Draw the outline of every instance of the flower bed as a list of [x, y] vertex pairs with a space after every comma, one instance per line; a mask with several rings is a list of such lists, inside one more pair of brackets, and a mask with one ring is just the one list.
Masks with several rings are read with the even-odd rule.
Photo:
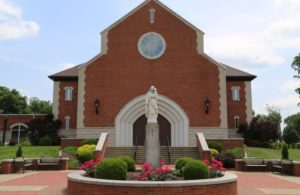
[[130, 181], [108, 180], [91, 178], [83, 176], [84, 172], [76, 172], [68, 175], [68, 192], [73, 195], [86, 194], [132, 194], [130, 195], [139, 194], [230, 194], [234, 195], [237, 194], [237, 176], [233, 174], [226, 172], [223, 177], [209, 179], [195, 180], [169, 181]]

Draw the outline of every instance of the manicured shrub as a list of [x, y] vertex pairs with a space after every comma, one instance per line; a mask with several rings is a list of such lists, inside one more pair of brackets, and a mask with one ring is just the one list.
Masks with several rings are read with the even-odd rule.
[[82, 163], [83, 163], [90, 160], [94, 158], [94, 156], [92, 152], [84, 152], [79, 154], [78, 155], [78, 160]]
[[284, 144], [282, 148], [282, 152], [281, 150], [282, 155], [282, 159], [289, 159], [289, 155], [288, 148], [287, 144]]
[[127, 156], [119, 156], [118, 159], [120, 159], [124, 161], [127, 165], [127, 171], [132, 172], [136, 171], [135, 170], [135, 164], [136, 164], [135, 162], [131, 157]]
[[183, 157], [178, 159], [177, 159], [175, 164], [175, 168], [181, 172], [182, 174], [183, 169], [189, 161], [193, 160], [192, 158], [188, 157]]
[[224, 167], [227, 168], [234, 168], [235, 166], [235, 162], [236, 156], [230, 152], [223, 152], [219, 154], [215, 157], [217, 160], [222, 162]]
[[227, 150], [227, 152], [232, 153], [235, 157], [236, 158], [240, 159], [244, 157], [245, 153], [243, 149], [238, 147], [234, 148]]
[[209, 168], [206, 164], [199, 160], [190, 160], [185, 166], [183, 171], [183, 175], [185, 180], [206, 179], [209, 178]]
[[82, 153], [93, 153], [96, 147], [96, 145], [84, 145], [80, 147], [77, 149], [77, 154], [80, 155]]
[[23, 155], [22, 148], [23, 147], [19, 146], [17, 151], [16, 152], [16, 157], [22, 157]]
[[127, 178], [127, 165], [123, 160], [116, 158], [109, 158], [104, 160], [96, 166], [95, 174], [95, 178], [103, 179], [120, 180], [126, 180]]
[[39, 144], [41, 146], [48, 146], [52, 145], [52, 139], [47, 135], [45, 136], [41, 138], [40, 137]]
[[219, 153], [222, 152], [223, 148], [222, 144], [219, 143], [214, 141], [208, 141], [208, 143], [207, 143], [209, 148], [216, 149]]
[[210, 148], [211, 156], [213, 157], [217, 155], [219, 153], [216, 149]]
[[80, 146], [87, 145], [97, 145], [98, 140], [96, 139], [87, 139], [83, 140], [80, 144]]

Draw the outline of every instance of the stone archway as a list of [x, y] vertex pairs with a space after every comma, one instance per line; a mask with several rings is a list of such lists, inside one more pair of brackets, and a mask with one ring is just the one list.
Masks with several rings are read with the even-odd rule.
[[[171, 125], [171, 146], [188, 146], [188, 136], [189, 120], [186, 114], [183, 110], [177, 103], [165, 96], [159, 94], [158, 101], [158, 105], [159, 113], [169, 121]], [[126, 104], [121, 110], [118, 114], [115, 119], [116, 135], [116, 146], [133, 146], [133, 124], [138, 118], [144, 114], [145, 110], [145, 95], [142, 95], [135, 98]]]

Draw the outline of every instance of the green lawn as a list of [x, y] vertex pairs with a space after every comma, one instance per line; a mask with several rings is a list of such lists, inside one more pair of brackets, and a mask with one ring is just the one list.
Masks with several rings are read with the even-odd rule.
[[[281, 149], [273, 149], [263, 148], [251, 147], [247, 147], [247, 152], [249, 157], [261, 157], [265, 159], [281, 159]], [[300, 150], [296, 149], [289, 149], [289, 159], [293, 160], [300, 161]]]
[[[32, 157], [51, 156], [58, 156], [59, 154], [60, 146], [22, 146], [23, 156], [26, 158]], [[16, 152], [18, 148], [18, 146], [0, 146], [0, 160], [3, 159], [10, 159], [15, 157]]]

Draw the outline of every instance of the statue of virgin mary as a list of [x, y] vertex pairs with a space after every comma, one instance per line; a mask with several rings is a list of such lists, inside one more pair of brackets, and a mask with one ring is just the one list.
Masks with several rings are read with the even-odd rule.
[[146, 101], [145, 114], [147, 119], [147, 123], [157, 123], [158, 111], [157, 101], [158, 97], [157, 89], [153, 86], [152, 85], [146, 95]]

